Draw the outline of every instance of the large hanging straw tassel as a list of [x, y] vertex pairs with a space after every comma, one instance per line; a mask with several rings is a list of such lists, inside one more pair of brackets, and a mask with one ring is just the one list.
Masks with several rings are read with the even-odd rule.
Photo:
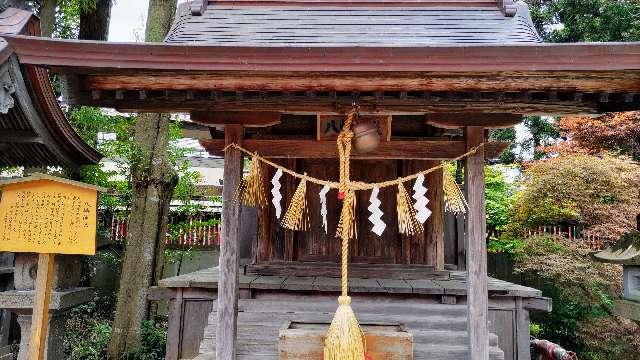
[[349, 189], [346, 193], [337, 229], [336, 237], [340, 238], [353, 239], [356, 235], [355, 210], [356, 201], [355, 200], [355, 190]]
[[244, 183], [241, 196], [240, 198], [242, 203], [247, 206], [260, 207], [266, 206], [267, 202], [264, 185], [264, 180], [262, 174], [261, 164], [255, 156], [251, 162], [249, 168], [249, 175], [243, 181]]
[[423, 232], [423, 226], [417, 218], [416, 211], [411, 203], [411, 199], [403, 184], [399, 182], [398, 186], [397, 199], [397, 206], [399, 233], [407, 235], [415, 235]]
[[453, 176], [445, 169], [443, 172], [443, 185], [445, 205], [445, 211], [456, 214], [465, 214], [468, 206], [465, 198], [460, 188], [456, 182]]
[[291, 200], [291, 202], [282, 220], [282, 226], [291, 230], [300, 230], [304, 231], [308, 229], [309, 225], [309, 217], [306, 200], [306, 179], [303, 177]]
[[[348, 265], [349, 243], [348, 232], [344, 226], [341, 233], [342, 245], [342, 252], [341, 295], [338, 300], [339, 305], [327, 332], [324, 345], [324, 360], [364, 360], [366, 346], [364, 334], [350, 305], [352, 300], [348, 295]], [[345, 212], [344, 208], [353, 209], [351, 202], [355, 205], [355, 195], [353, 190], [349, 190], [346, 195], [342, 216], [349, 216]]]
[[350, 305], [352, 299], [348, 296], [340, 296], [338, 301], [339, 305], [337, 310], [327, 332], [324, 345], [324, 360], [364, 360], [366, 347], [364, 334], [360, 327], [355, 315]]

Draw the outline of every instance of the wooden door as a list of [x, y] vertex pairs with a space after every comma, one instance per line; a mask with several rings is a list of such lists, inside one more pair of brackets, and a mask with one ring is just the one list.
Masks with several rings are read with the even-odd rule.
[[[337, 190], [331, 190], [327, 195], [327, 207], [328, 211], [327, 220], [328, 224], [327, 231], [323, 228], [322, 220], [320, 212], [321, 206], [319, 197], [319, 193], [322, 187], [312, 183], [307, 183], [307, 192], [306, 196], [310, 219], [310, 227], [308, 231], [300, 232], [295, 233], [296, 261], [337, 262], [339, 258], [340, 248], [339, 240], [335, 236], [340, 207], [337, 198]], [[305, 159], [298, 161], [298, 171], [305, 172], [310, 176], [322, 179], [333, 180], [337, 180], [339, 176], [339, 170], [337, 161], [324, 159]]]
[[[369, 215], [367, 208], [369, 204], [370, 191], [357, 191], [356, 210], [357, 238], [352, 241], [350, 251], [350, 261], [357, 263], [395, 263], [396, 255], [400, 250], [396, 248], [402, 245], [394, 222], [396, 218], [395, 201], [395, 188], [381, 189], [379, 197], [384, 214], [384, 221], [388, 224], [387, 228], [381, 237], [371, 232], [371, 224], [368, 219]], [[296, 233], [297, 261], [311, 261], [338, 262], [340, 258], [341, 244], [339, 239], [335, 237], [341, 206], [337, 199], [337, 191], [332, 189], [327, 196], [328, 221], [328, 233], [323, 229], [320, 211], [321, 207], [319, 199], [320, 186], [308, 183], [307, 192], [307, 201], [310, 214], [310, 230]], [[392, 179], [397, 176], [397, 161], [353, 161], [351, 169], [352, 179], [372, 182]], [[299, 162], [299, 171], [305, 171], [311, 176], [325, 179], [338, 180], [338, 163], [334, 160], [304, 160]]]
[[[372, 225], [368, 219], [370, 214], [368, 209], [371, 191], [356, 191], [356, 210], [357, 238], [352, 241], [351, 250], [351, 263], [396, 263], [396, 257], [401, 253], [402, 242], [398, 234], [396, 210], [396, 188], [392, 187], [381, 188], [378, 197], [382, 204], [380, 205], [383, 212], [383, 220], [387, 226], [381, 237], [371, 231]], [[398, 162], [394, 160], [366, 161], [353, 161], [351, 171], [351, 178], [355, 181], [378, 182], [394, 179], [398, 176]]]

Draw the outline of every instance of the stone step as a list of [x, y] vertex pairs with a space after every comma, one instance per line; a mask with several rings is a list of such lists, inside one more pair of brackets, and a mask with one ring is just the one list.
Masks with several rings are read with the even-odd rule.
[[[382, 313], [404, 315], [427, 314], [437, 314], [443, 316], [449, 315], [460, 316], [466, 316], [467, 307], [463, 305], [454, 305], [422, 303], [395, 301], [384, 302], [360, 301], [354, 300], [351, 305], [356, 314], [365, 313], [381, 314]], [[338, 306], [337, 301], [333, 299], [329, 300], [304, 302], [304, 300], [292, 301], [281, 301], [252, 299], [250, 300], [242, 300], [239, 304], [239, 312], [311, 312], [334, 313]]]
[[[463, 346], [434, 346], [430, 348], [421, 347], [420, 349], [414, 349], [414, 360], [468, 360], [469, 356], [468, 349]], [[269, 353], [248, 353], [239, 350], [237, 356], [238, 360], [277, 360], [277, 352]], [[504, 360], [504, 353], [499, 349], [495, 347], [490, 347], [490, 360]], [[209, 352], [197, 356], [194, 360], [215, 360], [215, 353]]]

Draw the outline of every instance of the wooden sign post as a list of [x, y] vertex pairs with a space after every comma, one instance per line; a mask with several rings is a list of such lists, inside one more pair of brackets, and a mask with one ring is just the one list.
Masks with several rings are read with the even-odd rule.
[[35, 174], [29, 177], [0, 182], [2, 191], [0, 203], [0, 251], [39, 253], [34, 304], [28, 358], [32, 360], [42, 360], [45, 351], [55, 254], [75, 254], [94, 255], [96, 250], [97, 200], [98, 191], [106, 191], [103, 188], [42, 174]]

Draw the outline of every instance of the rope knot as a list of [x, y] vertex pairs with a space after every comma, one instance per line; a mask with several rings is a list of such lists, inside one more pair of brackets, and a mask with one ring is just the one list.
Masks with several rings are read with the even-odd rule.
[[340, 296], [338, 300], [339, 305], [350, 305], [351, 303], [351, 297], [347, 296]]

